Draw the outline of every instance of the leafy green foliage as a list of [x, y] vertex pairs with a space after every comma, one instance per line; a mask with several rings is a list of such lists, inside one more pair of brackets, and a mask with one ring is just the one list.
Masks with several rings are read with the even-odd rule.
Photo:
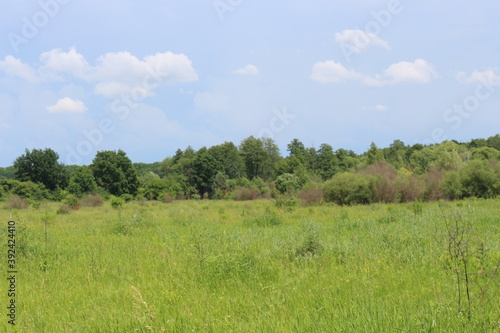
[[116, 151], [104, 151], [98, 152], [90, 167], [94, 175], [97, 185], [103, 188], [111, 194], [118, 196], [126, 193], [134, 195], [137, 193], [139, 185], [137, 174], [130, 160], [122, 150]]
[[24, 154], [19, 157], [15, 160], [13, 165], [15, 169], [15, 179], [21, 181], [30, 181], [42, 184], [49, 190], [54, 190], [57, 188], [65, 188], [68, 183], [68, 174], [63, 164], [58, 163], [59, 155], [51, 149], [48, 148], [43, 150], [34, 149], [30, 152], [27, 148]]
[[83, 195], [94, 192], [98, 188], [94, 178], [92, 172], [89, 167], [85, 166], [79, 166], [70, 176], [69, 185], [67, 189], [70, 193], [74, 194], [79, 197], [83, 196]]
[[334, 202], [340, 205], [367, 204], [372, 202], [372, 189], [374, 181], [373, 177], [368, 175], [349, 173], [341, 173], [334, 176], [331, 180], [326, 182], [324, 185], [325, 200], [328, 202]]

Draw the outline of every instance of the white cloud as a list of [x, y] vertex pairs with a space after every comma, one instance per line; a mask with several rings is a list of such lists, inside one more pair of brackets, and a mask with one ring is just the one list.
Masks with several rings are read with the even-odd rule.
[[259, 70], [256, 66], [249, 64], [248, 65], [242, 68], [234, 70], [232, 73], [234, 74], [243, 75], [257, 75], [259, 74]]
[[40, 55], [40, 60], [44, 65], [39, 69], [46, 75], [56, 75], [62, 73], [70, 74], [77, 78], [83, 79], [87, 79], [90, 69], [90, 67], [86, 59], [73, 48], [71, 48], [68, 52], [64, 52], [59, 49], [52, 49], [51, 51], [45, 52]]
[[394, 64], [384, 71], [385, 76], [389, 78], [391, 83], [427, 83], [437, 76], [432, 65], [425, 60], [421, 59], [418, 59], [413, 62], [405, 62], [405, 61]]
[[476, 70], [470, 75], [468, 75], [464, 72], [459, 72], [457, 75], [457, 79], [460, 83], [465, 84], [483, 84], [487, 83], [490, 84], [500, 84], [500, 76], [496, 74], [493, 70], [488, 70], [480, 72]]
[[66, 97], [65, 98], [59, 99], [54, 105], [48, 106], [46, 108], [48, 112], [53, 113], [84, 113], [87, 109], [87, 108], [83, 102], [79, 100], [74, 100], [70, 98]]
[[319, 83], [341, 83], [350, 80], [354, 80], [359, 81], [365, 85], [376, 87], [395, 84], [412, 83], [427, 83], [437, 76], [432, 65], [423, 59], [418, 59], [413, 62], [401, 62], [391, 65], [384, 71], [382, 75], [369, 76], [358, 73], [356, 71], [345, 68], [342, 64], [331, 61], [318, 62], [313, 65], [310, 78]]
[[190, 82], [198, 80], [198, 76], [192, 65], [191, 61], [185, 54], [175, 54], [171, 52], [159, 53], [148, 56], [141, 60], [128, 52], [110, 52], [99, 57], [95, 66], [90, 65], [82, 54], [80, 54], [72, 47], [67, 53], [57, 48], [39, 55], [41, 64], [35, 69], [11, 56], [7, 56], [4, 61], [0, 61], [0, 70], [12, 77], [18, 77], [30, 82], [38, 82], [40, 77], [45, 81], [65, 81], [65, 76], [69, 75], [87, 82], [95, 84], [94, 93], [107, 97], [114, 98], [126, 93], [131, 93], [135, 90], [139, 89], [144, 91], [143, 96], [150, 96], [154, 95], [153, 91], [160, 85], [181, 82]]
[[342, 44], [347, 44], [352, 51], [356, 53], [360, 53], [367, 49], [368, 47], [373, 46], [380, 46], [384, 48], [389, 50], [390, 48], [389, 44], [378, 36], [374, 34], [365, 32], [361, 30], [345, 30], [340, 33], [335, 33], [335, 37], [336, 41]]
[[318, 62], [313, 65], [312, 72], [310, 78], [320, 83], [341, 83], [350, 80], [360, 80], [364, 77], [352, 70], [347, 70], [342, 64], [331, 61]]
[[23, 63], [18, 59], [14, 58], [15, 57], [9, 55], [5, 57], [3, 61], [0, 61], [0, 71], [6, 72], [7, 76], [20, 78], [26, 81], [31, 82], [37, 82], [38, 80], [36, 73], [31, 66]]

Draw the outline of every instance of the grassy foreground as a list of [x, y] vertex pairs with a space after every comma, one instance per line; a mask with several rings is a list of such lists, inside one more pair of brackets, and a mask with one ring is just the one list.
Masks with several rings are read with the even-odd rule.
[[[2, 271], [7, 271], [7, 223], [11, 218], [17, 222], [17, 257], [18, 265], [16, 326], [9, 325], [6, 314], [8, 281], [2, 277], [0, 285], [0, 331], [5, 332], [391, 332], [500, 332], [500, 304], [498, 292], [498, 278], [488, 285], [488, 274], [480, 271], [470, 280], [473, 303], [469, 308], [462, 296], [461, 308], [471, 310], [458, 312], [456, 276], [447, 249], [446, 219], [457, 219], [474, 227], [468, 236], [471, 246], [481, 249], [481, 259], [475, 251], [469, 255], [486, 268], [500, 263], [500, 200], [471, 200], [461, 202], [340, 207], [336, 206], [298, 207], [294, 211], [277, 210], [272, 201], [237, 202], [227, 201], [179, 201], [171, 203], [128, 203], [121, 210], [113, 209], [108, 203], [98, 208], [85, 208], [66, 214], [56, 215], [58, 204], [49, 204], [38, 209], [8, 210], [0, 203]], [[481, 285], [486, 293], [480, 298]]]

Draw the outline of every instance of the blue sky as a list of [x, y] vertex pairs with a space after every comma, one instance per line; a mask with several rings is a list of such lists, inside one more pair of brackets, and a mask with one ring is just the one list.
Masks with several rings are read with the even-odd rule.
[[90, 164], [97, 151], [123, 149], [134, 162], [158, 162], [191, 144], [195, 149], [228, 141], [238, 144], [249, 135], [273, 137], [286, 156], [286, 145], [295, 137], [306, 145], [318, 147], [322, 142], [361, 153], [366, 151], [372, 141], [383, 148], [397, 138], [407, 144], [440, 142], [446, 139], [468, 140], [500, 133], [500, 22], [496, 16], [500, 11], [500, 1], [363, 0], [340, 1], [270, 0], [97, 1], [57, 0], [0, 0], [0, 166], [8, 166], [27, 149], [50, 147], [59, 153], [61, 162], [68, 164]]

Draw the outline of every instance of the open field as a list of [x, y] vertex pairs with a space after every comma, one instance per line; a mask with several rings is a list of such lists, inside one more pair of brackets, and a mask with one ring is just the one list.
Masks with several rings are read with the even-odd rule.
[[[0, 205], [3, 264], [7, 251], [7, 221], [11, 218], [17, 222], [16, 238], [18, 269], [17, 324], [14, 329], [6, 322], [7, 279], [0, 284], [1, 315], [0, 332], [324, 332], [500, 332], [500, 304], [498, 294], [498, 275], [491, 280], [491, 269], [500, 262], [500, 200], [468, 200], [454, 202], [343, 207], [335, 206], [299, 207], [291, 211], [276, 209], [272, 201], [235, 202], [231, 201], [177, 201], [167, 204], [157, 202], [127, 203], [120, 209], [113, 209], [108, 202], [97, 208], [83, 207], [68, 214], [56, 214], [58, 203], [43, 204], [39, 209], [9, 210]], [[471, 307], [462, 295], [462, 313], [458, 312], [456, 273], [447, 251], [450, 236], [446, 231], [446, 220], [474, 227], [464, 235], [469, 242]], [[486, 293], [480, 298], [480, 286]]]

